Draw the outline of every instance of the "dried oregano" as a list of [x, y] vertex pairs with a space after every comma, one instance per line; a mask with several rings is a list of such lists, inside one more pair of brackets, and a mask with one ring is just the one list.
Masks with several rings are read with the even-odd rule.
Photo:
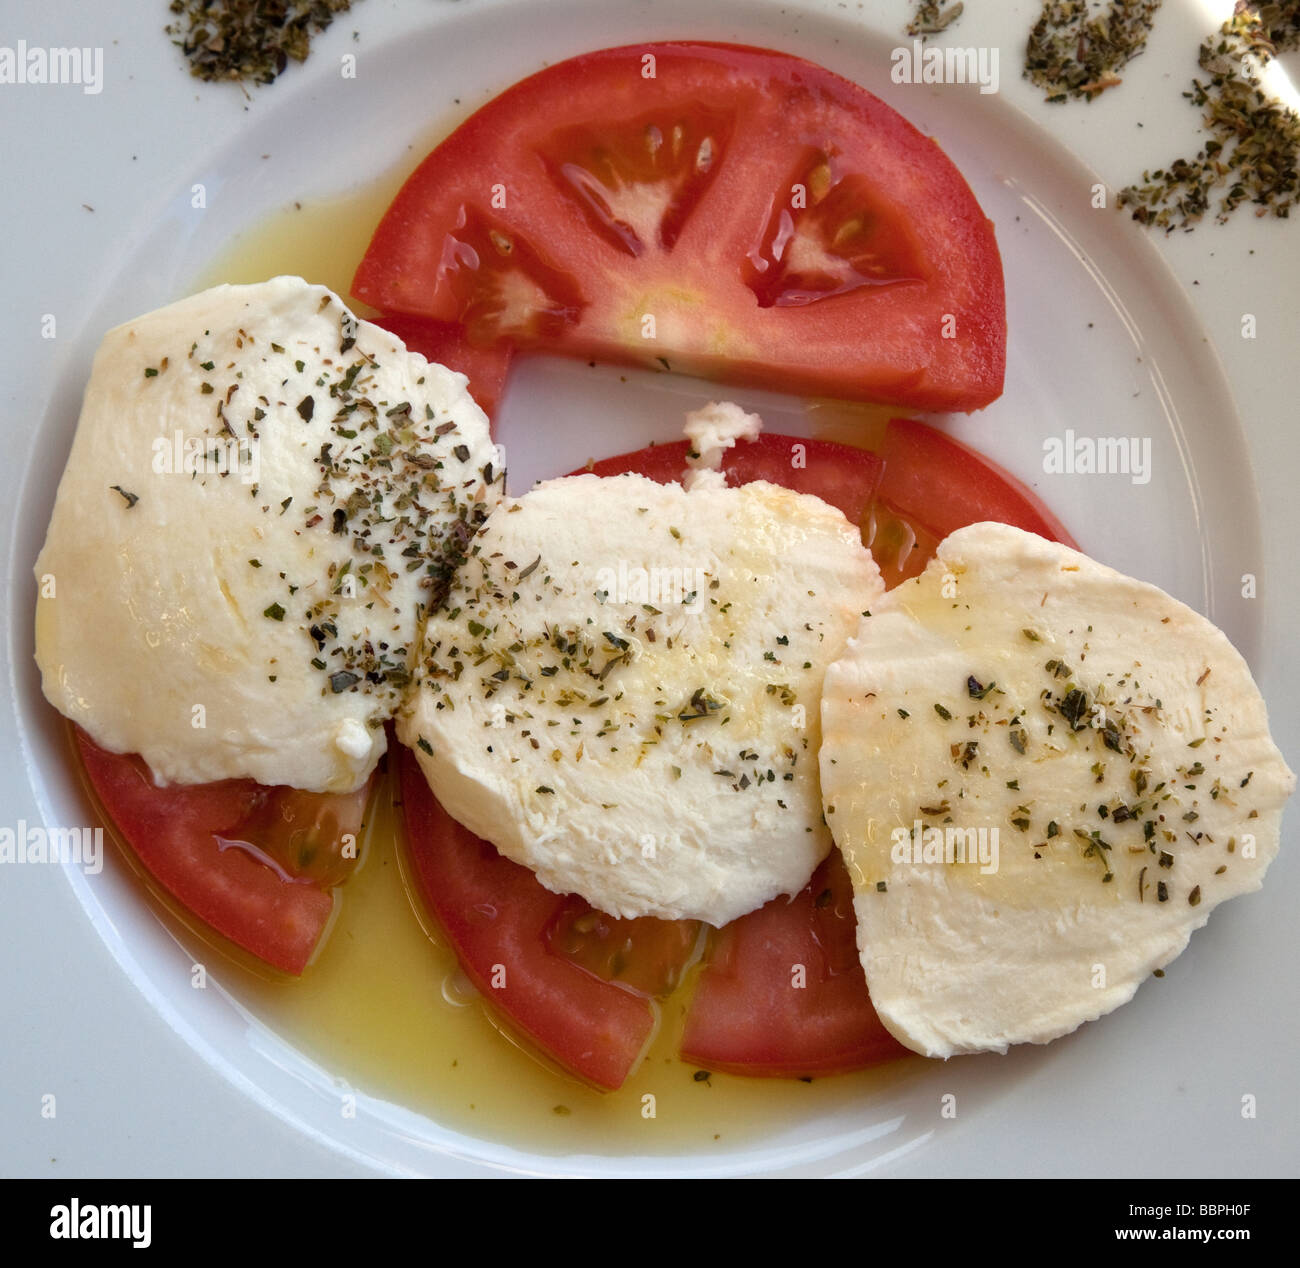
[[309, 53], [312, 36], [327, 29], [337, 15], [350, 9], [352, 0], [171, 0], [170, 9], [178, 18], [164, 29], [189, 60], [192, 75], [206, 81], [232, 81], [270, 84], [291, 61], [303, 62]]
[[1132, 208], [1133, 218], [1143, 224], [1187, 231], [1210, 210], [1213, 196], [1222, 191], [1214, 216], [1220, 224], [1244, 201], [1257, 204], [1257, 214], [1286, 218], [1297, 199], [1297, 157], [1300, 153], [1300, 121], [1295, 112], [1267, 96], [1261, 88], [1261, 70], [1277, 52], [1300, 47], [1300, 0], [1279, 4], [1250, 5], [1239, 2], [1232, 18], [1200, 46], [1198, 63], [1209, 79], [1195, 79], [1185, 97], [1203, 112], [1203, 126], [1212, 136], [1192, 160], [1178, 159], [1163, 169], [1143, 172], [1142, 181], [1120, 191], [1117, 205]]
[[955, 3], [947, 4], [940, 3], [935, 0], [920, 0], [907, 27], [907, 34], [914, 36], [919, 36], [923, 39], [929, 35], [939, 33], [945, 30], [962, 15], [964, 4], [959, 0]]
[[1113, 0], [1105, 12], [1095, 12], [1086, 0], [1045, 0], [1038, 20], [1032, 28], [1026, 46], [1025, 75], [1047, 93], [1048, 102], [1062, 102], [1072, 97], [1092, 100], [1103, 91], [1122, 82], [1117, 71], [1143, 50], [1161, 0]]

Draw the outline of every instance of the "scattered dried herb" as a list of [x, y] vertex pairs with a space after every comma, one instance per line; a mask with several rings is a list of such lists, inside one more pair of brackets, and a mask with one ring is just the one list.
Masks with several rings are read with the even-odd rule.
[[1070, 725], [1073, 731], [1077, 731], [1083, 727], [1089, 711], [1089, 701], [1086, 693], [1076, 688], [1067, 693], [1065, 697], [1060, 701], [1059, 710]]
[[1300, 3], [1250, 5], [1239, 0], [1233, 16], [1199, 48], [1198, 61], [1209, 80], [1194, 79], [1185, 97], [1202, 112], [1203, 125], [1211, 136], [1192, 160], [1179, 158], [1165, 168], [1143, 173], [1141, 182], [1125, 187], [1116, 198], [1119, 207], [1132, 207], [1132, 218], [1145, 225], [1188, 231], [1208, 212], [1215, 194], [1223, 193], [1214, 212], [1220, 224], [1243, 202], [1255, 203], [1258, 214], [1287, 218], [1300, 188], [1296, 165], [1300, 149], [1300, 119], [1294, 111], [1267, 96], [1260, 85], [1263, 68], [1278, 52], [1300, 48]]
[[688, 705], [678, 712], [677, 719], [683, 722], [688, 722], [709, 716], [722, 708], [722, 704], [707, 693], [703, 687], [696, 689], [692, 696]]
[[351, 9], [352, 0], [171, 0], [170, 10], [177, 18], [164, 29], [189, 62], [191, 75], [208, 82], [272, 83], [291, 61], [302, 62], [308, 57], [312, 37], [328, 28], [336, 16]]
[[964, 9], [964, 4], [960, 1], [946, 6], [933, 0], [920, 0], [913, 15], [906, 28], [909, 35], [919, 36], [923, 39], [929, 35], [943, 32], [960, 17]]
[[1089, 102], [1106, 89], [1122, 83], [1117, 71], [1143, 51], [1155, 12], [1159, 9], [1161, 0], [1112, 0], [1106, 11], [1098, 14], [1085, 0], [1044, 0], [1038, 21], [1032, 26], [1026, 49], [1025, 76], [1047, 93], [1047, 100], [1054, 103], [1082, 97]]

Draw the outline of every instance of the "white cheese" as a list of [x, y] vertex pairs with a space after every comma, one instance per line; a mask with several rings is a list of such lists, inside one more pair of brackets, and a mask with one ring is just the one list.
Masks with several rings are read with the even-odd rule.
[[416, 751], [433, 791], [450, 814], [558, 892], [575, 892], [611, 915], [701, 919], [718, 926], [804, 884], [830, 847], [817, 784], [818, 708], [823, 672], [883, 588], [856, 527], [823, 501], [766, 483], [687, 491], [633, 475], [609, 478], [587, 475], [547, 482], [490, 515], [442, 610], [427, 622], [420, 687], [399, 716], [399, 736]]
[[1145, 978], [1178, 955], [1218, 902], [1256, 889], [1277, 850], [1282, 807], [1295, 781], [1270, 738], [1265, 706], [1242, 658], [1213, 624], [1159, 590], [1020, 529], [985, 522], [952, 533], [922, 575], [881, 599], [826, 678], [820, 762], [827, 817], [853, 877], [861, 954], [873, 1002], [884, 1023], [905, 1045], [936, 1057], [1050, 1041], [1128, 1001]]
[[316, 791], [346, 791], [363, 784], [385, 747], [383, 728], [410, 676], [420, 620], [472, 530], [500, 495], [486, 419], [467, 393], [465, 377], [427, 362], [377, 326], [356, 320], [330, 290], [284, 276], [256, 286], [218, 286], [109, 331], [96, 356], [68, 466], [61, 480], [45, 545], [37, 562], [36, 654], [49, 701], [111, 751], [141, 753], [160, 784], [242, 777]]
[[707, 487], [718, 488], [726, 486], [726, 478], [721, 468], [724, 455], [741, 439], [753, 441], [761, 434], [762, 420], [758, 415], [745, 412], [733, 402], [711, 402], [705, 406], [687, 414], [684, 430], [690, 444], [687, 460], [687, 470], [681, 483], [689, 491]]

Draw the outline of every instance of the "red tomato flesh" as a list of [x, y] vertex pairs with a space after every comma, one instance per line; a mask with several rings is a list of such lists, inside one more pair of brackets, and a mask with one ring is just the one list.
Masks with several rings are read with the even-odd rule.
[[1073, 547], [1077, 545], [1059, 520], [1031, 490], [978, 452], [925, 423], [910, 418], [890, 420], [878, 450], [883, 469], [868, 516], [860, 520], [864, 540], [871, 550], [888, 588], [920, 573], [934, 554], [939, 542], [953, 531], [970, 524], [989, 520], [1006, 523]]
[[461, 325], [421, 318], [393, 315], [376, 317], [374, 322], [401, 339], [408, 349], [419, 353], [430, 361], [467, 375], [471, 395], [490, 420], [494, 419], [514, 353], [508, 345], [482, 346], [471, 343]]
[[[884, 1029], [871, 1005], [857, 949], [851, 882], [836, 850], [794, 899], [778, 899], [728, 925], [714, 937], [688, 1013], [681, 1055], [707, 1068], [755, 1076], [795, 1077], [840, 1072], [893, 1059], [907, 1052]], [[993, 518], [1074, 545], [1063, 526], [1033, 493], [981, 455], [922, 422], [902, 419], [889, 422], [878, 454], [830, 443], [764, 433], [757, 442], [740, 442], [723, 460], [731, 484], [760, 478], [823, 497], [860, 525], [889, 587], [922, 571], [943, 536], [967, 524]], [[588, 469], [605, 476], [634, 470], [662, 482], [679, 479], [685, 467], [686, 443], [657, 446], [592, 464]], [[805, 965], [804, 987], [792, 990], [792, 965]], [[803, 465], [791, 463], [798, 452]]]
[[1029, 488], [975, 450], [931, 426], [913, 419], [894, 419], [889, 422], [880, 451], [885, 473], [876, 493], [878, 500], [927, 530], [936, 541], [969, 524], [985, 521], [1002, 522], [1072, 546], [1076, 545], [1061, 522]]
[[287, 865], [286, 849], [312, 850], [306, 835], [313, 823], [325, 823], [332, 833], [344, 825], [358, 832], [368, 789], [345, 799], [264, 787], [246, 779], [158, 788], [140, 757], [107, 753], [77, 728], [77, 742], [88, 778], [106, 813], [149, 874], [191, 912], [240, 947], [287, 974], [301, 975], [331, 918], [334, 900], [327, 887]]
[[[861, 523], [870, 506], [882, 476], [882, 459], [867, 450], [810, 439], [762, 433], [754, 442], [741, 442], [723, 455], [722, 468], [732, 486], [762, 480], [821, 498], [842, 511], [852, 523]], [[662, 483], [680, 481], [687, 468], [688, 441], [666, 443], [592, 463], [574, 474], [593, 473], [604, 477], [633, 472]]]
[[648, 917], [621, 919], [600, 911], [577, 895], [566, 895], [545, 931], [547, 950], [565, 958], [602, 981], [612, 983], [643, 997], [665, 997], [677, 988], [698, 944], [702, 923], [695, 921], [668, 921]]
[[[851, 885], [837, 851], [833, 851], [803, 890], [791, 899], [779, 898], [715, 933], [689, 1009], [682, 1047], [682, 1058], [710, 1069], [758, 1077], [801, 1077], [841, 1072], [895, 1059], [906, 1051], [887, 1033], [872, 1007], [857, 949]], [[764, 433], [755, 442], [742, 441], [724, 455], [723, 466], [732, 485], [760, 479], [821, 497], [865, 529], [888, 469], [880, 455], [839, 444]], [[687, 442], [674, 442], [591, 464], [587, 469], [604, 476], [634, 471], [664, 483], [679, 480], [686, 466]], [[795, 989], [791, 966], [804, 965], [803, 984]]]
[[[683, 1057], [711, 1068], [757, 1076], [803, 1076], [841, 1071], [890, 1060], [907, 1052], [887, 1033], [871, 1006], [858, 954], [849, 875], [835, 850], [806, 889], [790, 901], [778, 899], [730, 924], [716, 937], [690, 1009], [682, 1049]], [[902, 419], [889, 422], [876, 459], [879, 463], [865, 509], [856, 518], [889, 588], [921, 572], [946, 534], [970, 523], [996, 519], [1074, 546], [1068, 532], [1035, 495], [986, 458], [924, 423]], [[852, 450], [828, 444], [830, 472], [838, 449], [844, 466], [852, 464]], [[791, 989], [791, 965], [806, 966], [805, 988]], [[778, 448], [792, 443], [790, 438], [768, 437]]]
[[412, 752], [401, 748], [398, 758], [403, 812], [416, 881], [424, 901], [448, 937], [467, 976], [487, 1000], [532, 1042], [575, 1074], [603, 1088], [615, 1089], [622, 1085], [650, 1036], [654, 1018], [647, 1000], [597, 977], [566, 957], [548, 950], [548, 934], [569, 900], [545, 889], [531, 871], [509, 860], [452, 819], [436, 801]]
[[408, 180], [381, 222], [353, 281], [353, 294], [380, 310], [462, 325], [473, 344], [507, 343], [578, 356], [650, 365], [779, 390], [885, 402], [919, 410], [974, 410], [1002, 393], [1006, 336], [1004, 282], [993, 230], [961, 175], [937, 145], [872, 94], [823, 68], [783, 53], [734, 45], [680, 42], [637, 45], [580, 55], [524, 79], [481, 108], [434, 150]]
[[689, 1010], [681, 1050], [683, 1059], [706, 1068], [754, 1076], [801, 1077], [832, 1074], [876, 1064], [910, 1054], [883, 1026], [870, 1003], [864, 972], [857, 950], [852, 883], [837, 849], [815, 871], [809, 886], [791, 899], [779, 898], [726, 926], [716, 936]]

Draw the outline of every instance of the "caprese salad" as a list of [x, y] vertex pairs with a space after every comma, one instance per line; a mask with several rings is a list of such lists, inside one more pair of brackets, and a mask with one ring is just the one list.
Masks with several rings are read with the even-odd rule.
[[1294, 786], [1247, 666], [1219, 630], [1167, 594], [1088, 559], [1040, 500], [989, 461], [925, 423], [898, 417], [866, 449], [765, 433], [758, 417], [717, 401], [689, 415], [685, 440], [607, 459], [509, 496], [488, 421], [515, 348], [633, 362], [922, 410], [978, 410], [1001, 392], [1006, 336], [1001, 267], [991, 225], [939, 147], [858, 86], [785, 54], [719, 45], [657, 44], [592, 53], [543, 71], [491, 101], [430, 154], [393, 202], [359, 268], [353, 292], [383, 315], [361, 320], [337, 294], [294, 277], [208, 290], [109, 331], [97, 355], [37, 571], [37, 657], [47, 698], [75, 725], [80, 758], [105, 812], [150, 874], [197, 917], [278, 971], [308, 974], [356, 859], [358, 834], [377, 781], [397, 779], [415, 882], [471, 982], [514, 1031], [593, 1086], [619, 1088], [648, 1044], [654, 1008], [694, 973], [681, 1056], [707, 1068], [783, 1078], [829, 1074], [918, 1053], [935, 1058], [1049, 1041], [1127, 1001], [1224, 899], [1256, 889], [1277, 850], [1282, 809]]

